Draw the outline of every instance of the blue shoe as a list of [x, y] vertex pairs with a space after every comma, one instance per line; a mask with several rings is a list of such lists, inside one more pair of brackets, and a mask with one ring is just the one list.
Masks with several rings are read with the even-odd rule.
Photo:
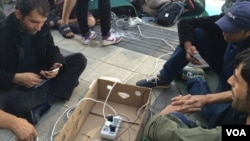
[[158, 76], [151, 76], [150, 78], [141, 80], [137, 82], [136, 83], [137, 86], [152, 88], [169, 88], [171, 87], [170, 83], [166, 82], [161, 79], [160, 75], [156, 75]]

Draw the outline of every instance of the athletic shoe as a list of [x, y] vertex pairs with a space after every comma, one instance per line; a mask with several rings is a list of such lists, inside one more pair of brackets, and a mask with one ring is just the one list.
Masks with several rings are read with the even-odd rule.
[[171, 84], [170, 86], [170, 83], [166, 82], [161, 79], [160, 75], [156, 75], [158, 76], [151, 76], [150, 78], [141, 80], [137, 82], [136, 83], [137, 86], [152, 88], [170, 88]]
[[181, 72], [179, 76], [181, 79], [185, 80], [193, 78], [201, 77], [205, 78], [206, 75], [203, 69], [201, 68], [195, 68], [187, 66], [181, 71]]
[[111, 32], [110, 33], [110, 34], [104, 37], [102, 37], [102, 45], [105, 46], [115, 44], [120, 42], [121, 41], [121, 37], [120, 36], [115, 34]]
[[95, 39], [96, 38], [96, 34], [95, 31], [90, 31], [87, 35], [82, 37], [82, 44], [87, 45], [88, 45], [90, 41]]

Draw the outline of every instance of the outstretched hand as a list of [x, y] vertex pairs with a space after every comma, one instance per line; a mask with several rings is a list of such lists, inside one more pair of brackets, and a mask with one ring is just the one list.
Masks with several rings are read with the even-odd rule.
[[26, 120], [22, 118], [17, 118], [14, 122], [13, 124], [15, 124], [15, 129], [14, 127], [11, 131], [16, 135], [16, 139], [19, 141], [35, 141], [37, 137], [37, 130], [36, 132], [35, 127]]
[[177, 96], [171, 99], [172, 103], [170, 104], [177, 107], [176, 111], [178, 112], [185, 113], [190, 113], [200, 111], [205, 104], [205, 96], [203, 95], [191, 95], [190, 94], [186, 95], [182, 96], [183, 95]]
[[37, 137], [37, 132], [34, 126], [26, 120], [27, 119], [17, 117], [4, 111], [0, 110], [0, 128], [2, 129], [6, 129], [11, 131], [15, 136], [17, 141], [35, 141]]

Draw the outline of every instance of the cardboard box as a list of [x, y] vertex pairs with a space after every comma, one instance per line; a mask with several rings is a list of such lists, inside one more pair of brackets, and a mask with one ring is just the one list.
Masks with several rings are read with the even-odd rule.
[[[125, 84], [120, 83], [102, 79], [98, 79], [94, 81], [86, 94], [84, 100], [79, 104], [70, 117], [64, 126], [62, 130], [56, 137], [55, 141], [89, 141], [87, 140], [96, 141], [101, 141], [100, 133], [103, 126], [105, 122], [104, 116], [113, 115], [117, 114], [117, 115], [121, 116], [123, 120], [119, 129], [117, 136], [116, 141], [120, 140], [127, 141], [140, 141], [143, 129], [148, 119], [149, 108], [150, 104], [151, 93], [151, 89]], [[105, 102], [107, 98], [107, 104], [104, 108], [104, 104], [88, 99], [89, 98]], [[109, 104], [112, 108], [108, 107]], [[111, 87], [113, 89], [110, 91]], [[109, 92], [111, 94], [108, 96]], [[111, 109], [114, 108], [114, 110]]]

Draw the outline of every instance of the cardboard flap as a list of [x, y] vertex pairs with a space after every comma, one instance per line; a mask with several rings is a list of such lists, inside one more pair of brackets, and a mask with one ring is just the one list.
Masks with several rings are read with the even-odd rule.
[[[119, 83], [120, 82], [114, 82], [103, 80], [99, 80], [98, 82], [99, 88], [99, 92], [98, 90], [99, 95], [99, 99], [101, 99], [105, 100], [107, 97], [110, 91], [108, 88], [108, 87], [112, 87], [111, 91], [110, 96], [109, 94], [108, 101], [110, 101], [128, 105], [135, 107], [139, 107], [142, 105], [146, 104], [150, 98], [151, 94], [151, 89], [147, 88], [139, 87], [131, 85]], [[125, 98], [120, 95], [126, 95], [129, 96]], [[111, 86], [115, 86], [113, 87]]]

